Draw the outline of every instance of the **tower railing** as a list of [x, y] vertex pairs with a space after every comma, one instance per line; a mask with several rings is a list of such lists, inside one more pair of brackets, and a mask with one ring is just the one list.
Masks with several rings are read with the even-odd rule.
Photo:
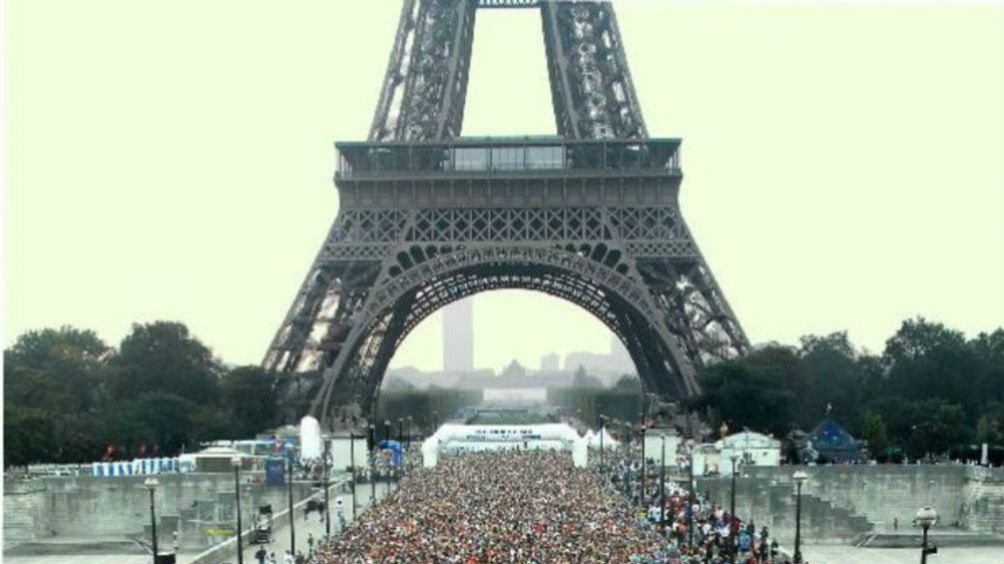
[[403, 175], [413, 176], [463, 174], [491, 175], [521, 173], [538, 174], [552, 172], [565, 174], [578, 171], [605, 174], [630, 174], [679, 175], [679, 139], [576, 141], [551, 138], [497, 139], [477, 139], [471, 138], [440, 142], [406, 143], [337, 143], [338, 163], [336, 179], [372, 178]]

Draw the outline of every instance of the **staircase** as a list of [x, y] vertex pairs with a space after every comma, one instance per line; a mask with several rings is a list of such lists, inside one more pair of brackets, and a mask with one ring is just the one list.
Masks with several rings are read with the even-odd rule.
[[973, 468], [970, 476], [969, 491], [962, 508], [962, 524], [970, 531], [977, 533], [996, 535], [1004, 534], [1004, 476], [990, 473], [980, 468]]
[[32, 542], [47, 534], [44, 521], [39, 513], [40, 509], [38, 496], [43, 495], [43, 490], [34, 488], [27, 484], [19, 484], [17, 488], [5, 484], [5, 493], [3, 497], [3, 545], [5, 550], [22, 543]]

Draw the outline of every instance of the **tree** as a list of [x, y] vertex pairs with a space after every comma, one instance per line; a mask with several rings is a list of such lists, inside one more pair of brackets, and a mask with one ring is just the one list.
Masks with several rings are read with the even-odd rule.
[[614, 387], [618, 389], [633, 390], [642, 390], [642, 384], [639, 376], [632, 374], [623, 374], [616, 382]]
[[211, 351], [197, 339], [191, 336], [186, 326], [180, 323], [160, 321], [148, 324], [134, 324], [131, 333], [123, 339], [115, 364], [118, 368], [116, 392], [119, 397], [133, 397], [145, 392], [161, 392], [175, 395], [195, 403], [215, 403], [218, 397], [218, 376], [222, 370], [218, 363], [212, 358]]
[[151, 447], [155, 444], [160, 451], [166, 454], [178, 453], [183, 445], [191, 445], [194, 441], [194, 433], [191, 416], [196, 409], [196, 404], [189, 400], [180, 396], [160, 391], [154, 391], [142, 394], [130, 403], [128, 408], [120, 415], [124, 422], [124, 433], [119, 437], [127, 439], [120, 444], [147, 444]]
[[869, 411], [864, 415], [863, 422], [863, 437], [867, 442], [869, 450], [873, 458], [877, 459], [883, 457], [886, 451], [887, 441], [887, 429], [885, 423], [880, 415]]
[[1004, 427], [1001, 420], [996, 416], [987, 413], [981, 415], [977, 423], [975, 439], [977, 443], [986, 443], [990, 445], [997, 445], [1004, 441]]
[[856, 352], [845, 331], [822, 336], [809, 335], [801, 338], [801, 346], [799, 351], [801, 371], [805, 374], [804, 393], [800, 395], [797, 407], [797, 417], [800, 424], [809, 427], [815, 425], [827, 410], [828, 406], [832, 406], [844, 424], [855, 428], [862, 418], [860, 394], [862, 381]]
[[727, 422], [731, 429], [747, 428], [769, 432], [779, 436], [785, 435], [792, 425], [792, 416], [795, 399], [794, 393], [786, 388], [784, 380], [785, 367], [763, 362], [755, 365], [745, 361], [734, 361], [712, 365], [702, 372], [701, 381], [705, 393], [691, 404], [694, 408], [712, 408], [715, 414], [714, 428], [718, 427], [720, 422]]
[[972, 347], [968, 346], [962, 333], [947, 328], [941, 324], [928, 322], [922, 318], [905, 321], [897, 332], [886, 342], [883, 359], [887, 369], [887, 394], [915, 400], [938, 398], [961, 405], [969, 414], [974, 414], [982, 400], [973, 378], [979, 371], [979, 363]]
[[220, 383], [220, 391], [223, 408], [229, 414], [233, 436], [241, 438], [249, 438], [278, 423], [278, 409], [273, 390], [273, 379], [267, 371], [257, 366], [245, 366], [233, 369], [224, 375]]
[[4, 422], [4, 466], [22, 466], [34, 463], [52, 461], [59, 447], [59, 442], [51, 415], [39, 409], [14, 405], [5, 405]]
[[92, 458], [96, 443], [93, 438], [97, 421], [101, 416], [101, 406], [109, 372], [105, 359], [110, 350], [93, 332], [65, 326], [60, 328], [29, 332], [19, 336], [10, 349], [4, 351], [4, 407], [7, 414], [5, 437], [16, 450], [15, 455], [5, 458], [5, 463], [22, 463], [26, 460], [43, 460], [51, 462], [81, 462]]

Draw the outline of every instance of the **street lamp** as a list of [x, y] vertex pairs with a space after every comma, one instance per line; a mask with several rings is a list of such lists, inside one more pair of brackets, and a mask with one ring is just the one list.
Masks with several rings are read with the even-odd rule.
[[149, 477], [144, 482], [144, 486], [148, 489], [150, 496], [150, 507], [152, 531], [152, 544], [153, 560], [154, 564], [157, 564], [158, 556], [158, 538], [156, 525], [155, 502], [155, 492], [160, 482], [154, 477]]
[[937, 512], [929, 506], [925, 506], [916, 512], [916, 523], [921, 526], [923, 531], [922, 542], [922, 553], [921, 564], [926, 564], [928, 554], [937, 554], [937, 547], [928, 547], [928, 531], [931, 526], [935, 524], [938, 518]]
[[375, 504], [376, 500], [376, 461], [375, 457], [376, 447], [376, 429], [374, 424], [370, 423], [368, 427], [372, 449], [369, 454], [370, 475], [371, 489], [371, 505]]
[[659, 520], [662, 532], [665, 534], [665, 508], [666, 504], [665, 485], [665, 474], [666, 462], [665, 458], [666, 452], [665, 437], [665, 430], [662, 431], [661, 438], [661, 456], [660, 479], [659, 487], [660, 503], [660, 518]]
[[604, 433], [607, 417], [601, 414], [599, 417], [600, 423], [600, 472], [601, 476], [605, 476], [604, 453]]
[[358, 492], [357, 483], [357, 475], [355, 462], [354, 449], [356, 438], [353, 431], [350, 431], [350, 465], [351, 473], [352, 495], [352, 518], [355, 522], [357, 510], [357, 496]]
[[646, 428], [643, 414], [641, 414], [641, 421], [639, 424], [639, 429], [641, 445], [641, 470], [640, 493], [640, 503], [644, 508], [646, 504], [646, 498], [645, 496], [646, 490], [645, 486], [646, 484], [647, 464], [645, 448], [645, 440]]
[[239, 473], [242, 461], [240, 455], [235, 454], [231, 459], [231, 464], [234, 471], [236, 510], [236, 526], [237, 556], [238, 564], [243, 564], [242, 526], [240, 502], [240, 488]]
[[694, 545], [694, 503], [695, 499], [694, 490], [694, 457], [695, 443], [693, 439], [688, 439], [686, 443], [686, 448], [688, 464], [688, 530], [689, 544], [692, 548]]
[[[386, 484], [385, 497], [389, 496], [391, 487], [391, 466], [389, 463], [387, 467]], [[384, 425], [385, 445], [390, 439], [391, 427], [392, 423], [388, 420], [384, 420]]]
[[736, 480], [736, 475], [737, 465], [739, 458], [739, 454], [733, 453], [730, 457], [732, 464], [731, 489], [730, 500], [730, 518], [729, 525], [731, 549], [731, 562], [734, 564], [736, 560], [737, 547], [736, 542], [736, 532], [734, 525], [736, 523], [735, 510]]
[[800, 521], [801, 513], [801, 496], [802, 488], [808, 477], [804, 471], [800, 470], [794, 473], [792, 477], [796, 484], [796, 533], [795, 540], [794, 563], [799, 564], [803, 562], [800, 549], [801, 543]]
[[287, 486], [288, 508], [288, 516], [290, 532], [290, 549], [293, 554], [295, 554], [295, 530], [294, 507], [293, 484], [293, 468], [292, 459], [287, 454]]
[[322, 456], [322, 465], [324, 496], [324, 512], [325, 532], [326, 538], [330, 539], [331, 535], [330, 525], [331, 523], [329, 491], [329, 478], [328, 459], [330, 447], [330, 442], [324, 438], [324, 448]]

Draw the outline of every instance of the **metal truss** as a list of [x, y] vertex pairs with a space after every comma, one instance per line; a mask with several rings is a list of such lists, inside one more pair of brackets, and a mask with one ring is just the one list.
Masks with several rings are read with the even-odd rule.
[[573, 139], [632, 138], [643, 138], [647, 135], [640, 108], [631, 79], [613, 8], [609, 2], [541, 2], [541, 11], [555, 117], [559, 134]]
[[[578, 305], [609, 327], [626, 345], [647, 391], [670, 401], [701, 393], [695, 375], [701, 366], [744, 354], [749, 343], [678, 210], [679, 140], [648, 138], [628, 69], [612, 6], [608, 2], [512, 0], [404, 0], [397, 34], [367, 143], [339, 143], [339, 169], [335, 176], [342, 207], [262, 363], [280, 376], [278, 392], [291, 418], [310, 410], [328, 428], [370, 417], [385, 369], [406, 336], [426, 317], [455, 300], [494, 289], [522, 289], [541, 292]], [[477, 8], [529, 8], [541, 11], [555, 117], [561, 138], [459, 139]]]
[[609, 259], [620, 255], [602, 244], [577, 248], [509, 244], [474, 244], [428, 255], [417, 246], [401, 247], [394, 260], [385, 261], [385, 271], [373, 286], [365, 304], [352, 312], [360, 321], [341, 342], [345, 352], [330, 367], [318, 366], [312, 368], [340, 375], [336, 378], [326, 378], [315, 396], [311, 411], [327, 417], [327, 424], [336, 424], [331, 418], [362, 415], [367, 416], [388, 362], [407, 334], [426, 317], [451, 302], [484, 291], [507, 288], [533, 290], [560, 298], [580, 306], [606, 325], [624, 341], [636, 362], [647, 389], [668, 397], [685, 397], [698, 393], [694, 367], [670, 333], [665, 321], [667, 314], [652, 298], [645, 285], [630, 269], [617, 269], [622, 264]]
[[397, 32], [369, 135], [369, 141], [428, 141], [458, 137], [461, 130], [477, 8], [540, 8], [556, 124], [559, 134], [569, 139], [643, 138], [647, 135], [639, 104], [636, 98], [613, 8], [608, 2], [540, 2], [528, 0], [405, 0]]

